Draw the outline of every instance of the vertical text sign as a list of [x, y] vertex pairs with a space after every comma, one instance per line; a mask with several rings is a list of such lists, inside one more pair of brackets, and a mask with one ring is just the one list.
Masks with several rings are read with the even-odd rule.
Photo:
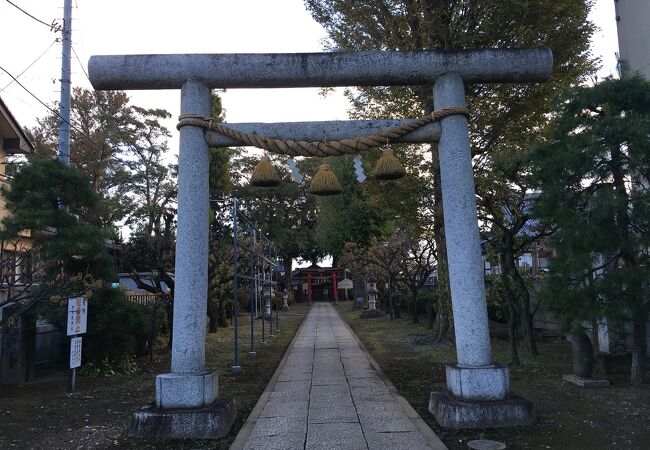
[[70, 336], [86, 333], [87, 323], [87, 300], [83, 297], [78, 297], [68, 299], [68, 312], [67, 331], [67, 335]]
[[81, 366], [82, 341], [82, 337], [73, 337], [70, 342], [70, 370]]

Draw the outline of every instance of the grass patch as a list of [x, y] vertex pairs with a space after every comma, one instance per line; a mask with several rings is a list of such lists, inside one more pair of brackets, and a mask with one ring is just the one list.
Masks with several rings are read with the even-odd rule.
[[240, 316], [239, 340], [241, 373], [237, 375], [230, 373], [233, 362], [233, 328], [219, 329], [217, 333], [208, 334], [206, 341], [206, 369], [219, 371], [219, 394], [234, 397], [238, 416], [228, 436], [218, 440], [188, 440], [184, 441], [142, 440], [131, 438], [126, 433], [134, 410], [151, 403], [154, 398], [154, 382], [156, 374], [168, 372], [170, 367], [170, 353], [162, 350], [156, 353], [153, 362], [147, 356], [137, 360], [139, 370], [136, 374], [104, 377], [78, 377], [77, 393], [68, 395], [65, 374], [59, 373], [49, 379], [20, 386], [0, 386], [0, 448], [25, 448], [80, 449], [103, 448], [149, 449], [162, 448], [189, 449], [209, 448], [228, 449], [269, 381], [308, 310], [308, 306], [294, 305], [289, 312], [280, 313], [280, 327], [268, 341], [268, 347], [260, 347], [261, 321], [254, 321], [257, 357], [248, 356], [250, 337], [250, 322], [247, 315]]
[[[511, 390], [533, 402], [539, 423], [529, 427], [497, 429], [452, 431], [440, 428], [428, 411], [429, 392], [444, 385], [444, 363], [456, 361], [453, 344], [434, 344], [425, 324], [413, 324], [404, 318], [391, 323], [389, 319], [360, 319], [358, 311], [352, 311], [349, 305], [337, 305], [337, 310], [364, 343], [397, 389], [419, 413], [451, 450], [467, 448], [467, 441], [480, 438], [493, 439], [507, 443], [509, 449], [563, 449], [588, 450], [620, 448], [625, 449], [646, 449], [650, 440], [650, 428], [647, 424], [647, 418], [650, 414], [650, 386], [631, 387], [625, 377], [611, 377], [612, 387], [603, 389], [584, 389], [562, 382], [562, 374], [571, 372], [571, 348], [566, 342], [539, 342], [540, 355], [533, 357], [521, 350], [522, 367], [510, 368]], [[507, 341], [493, 340], [492, 345], [495, 362], [505, 364], [509, 361], [509, 345]]]

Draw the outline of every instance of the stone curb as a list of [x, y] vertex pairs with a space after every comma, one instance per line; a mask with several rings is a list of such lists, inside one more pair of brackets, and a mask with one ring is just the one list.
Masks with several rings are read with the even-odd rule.
[[258, 419], [270, 397], [271, 393], [274, 389], [280, 374], [285, 365], [297, 338], [301, 330], [305, 324], [305, 320], [311, 310], [311, 307], [305, 314], [302, 321], [284, 354], [274, 373], [255, 406], [252, 410], [229, 449], [232, 450], [242, 450], [249, 438], [255, 426]]
[[367, 348], [347, 322], [343, 319], [335, 308], [334, 309], [344, 324], [349, 330], [351, 334], [368, 359], [371, 365], [375, 370], [380, 378], [387, 387], [407, 416], [411, 420], [418, 430], [424, 437], [432, 450], [448, 450], [448, 448], [404, 397], [401, 396], [395, 387], [376, 362]]

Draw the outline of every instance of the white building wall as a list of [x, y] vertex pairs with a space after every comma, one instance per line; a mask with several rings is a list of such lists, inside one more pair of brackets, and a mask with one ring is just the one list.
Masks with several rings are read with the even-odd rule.
[[616, 5], [617, 17], [617, 26], [619, 45], [620, 59], [626, 61], [632, 71], [641, 73], [648, 80], [650, 80], [650, 0], [614, 0]]

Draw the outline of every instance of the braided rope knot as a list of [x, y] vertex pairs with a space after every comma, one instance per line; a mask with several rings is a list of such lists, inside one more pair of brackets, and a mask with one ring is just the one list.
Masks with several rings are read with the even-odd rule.
[[228, 127], [222, 123], [217, 122], [211, 117], [206, 118], [188, 114], [180, 115], [177, 129], [187, 126], [192, 126], [202, 128], [208, 131], [215, 131], [247, 146], [254, 146], [270, 152], [290, 156], [323, 157], [359, 153], [388, 144], [413, 131], [432, 122], [454, 115], [462, 115], [469, 116], [468, 110], [464, 107], [453, 107], [433, 111], [431, 114], [398, 126], [385, 129], [370, 135], [335, 141], [298, 141], [277, 139], [261, 135], [241, 132]]

